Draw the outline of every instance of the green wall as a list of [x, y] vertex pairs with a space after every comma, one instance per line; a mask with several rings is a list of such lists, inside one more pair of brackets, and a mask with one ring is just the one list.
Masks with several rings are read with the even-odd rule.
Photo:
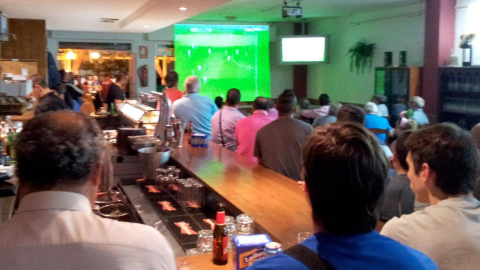
[[[374, 92], [374, 67], [383, 66], [383, 56], [385, 51], [393, 51], [393, 64], [398, 65], [399, 51], [407, 51], [407, 66], [423, 66], [424, 38], [424, 4], [415, 4], [393, 9], [349, 16], [317, 20], [309, 24], [309, 34], [330, 34], [330, 64], [309, 65], [308, 70], [307, 93], [308, 97], [317, 99], [321, 93], [327, 93], [331, 100], [362, 104], [369, 101]], [[362, 38], [369, 43], [376, 43], [377, 48], [373, 60], [372, 71], [358, 74], [350, 71], [350, 60], [347, 54], [349, 48]]]

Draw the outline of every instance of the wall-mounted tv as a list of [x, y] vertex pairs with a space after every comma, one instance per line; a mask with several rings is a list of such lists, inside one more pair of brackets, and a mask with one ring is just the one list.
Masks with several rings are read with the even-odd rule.
[[281, 37], [280, 48], [280, 64], [297, 64], [302, 65], [309, 64], [328, 63], [328, 37], [329, 36], [325, 35], [317, 36], [287, 36]]
[[8, 41], [8, 20], [6, 16], [4, 16], [4, 14], [0, 12], [0, 41]]

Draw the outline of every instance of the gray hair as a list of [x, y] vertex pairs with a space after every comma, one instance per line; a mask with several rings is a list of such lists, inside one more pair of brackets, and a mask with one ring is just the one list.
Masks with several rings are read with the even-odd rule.
[[100, 168], [105, 147], [103, 140], [103, 135], [98, 125], [93, 118], [85, 114], [71, 111], [57, 111], [45, 113], [35, 117], [27, 123], [19, 135], [16, 147], [17, 153], [17, 164], [15, 172], [21, 182], [35, 190], [48, 190], [60, 185], [73, 186], [80, 186], [86, 183]]
[[337, 116], [337, 115], [339, 111], [342, 106], [343, 105], [339, 102], [334, 101], [330, 103], [329, 111], [328, 114], [330, 115]]
[[414, 96], [411, 101], [413, 103], [417, 106], [417, 107], [422, 108], [425, 106], [425, 101], [422, 97], [418, 96]]
[[366, 113], [367, 114], [376, 114], [378, 111], [378, 106], [373, 102], [368, 102], [364, 105], [364, 109]]
[[200, 81], [198, 77], [196, 76], [190, 76], [186, 78], [184, 84], [184, 90], [186, 94], [197, 93], [199, 92], [200, 85]]
[[302, 98], [300, 102], [300, 109], [308, 109], [310, 105], [310, 102], [308, 98]]

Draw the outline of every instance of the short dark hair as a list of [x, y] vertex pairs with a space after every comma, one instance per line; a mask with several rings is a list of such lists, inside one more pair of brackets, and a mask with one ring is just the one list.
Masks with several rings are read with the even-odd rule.
[[384, 190], [384, 186], [388, 171], [387, 159], [379, 144], [378, 139], [363, 126], [358, 123], [334, 123], [316, 128], [314, 132], [308, 139], [302, 151], [303, 172], [312, 208], [312, 215], [315, 222], [322, 225], [327, 232], [340, 235], [356, 234], [369, 232], [375, 229], [378, 214], [377, 203]]
[[321, 94], [319, 97], [319, 103], [321, 106], [325, 106], [329, 104], [330, 100], [328, 95], [326, 94]]
[[264, 97], [257, 97], [254, 101], [253, 105], [253, 109], [256, 110], [263, 110], [268, 111], [269, 109], [269, 99], [268, 99]]
[[217, 96], [217, 98], [216, 96], [214, 102], [219, 109], [223, 106], [223, 98], [221, 96]]
[[284, 90], [282, 94], [279, 95], [277, 103], [277, 108], [279, 112], [280, 115], [285, 115], [293, 113], [296, 107], [297, 101], [297, 99], [293, 91], [294, 90]]
[[406, 142], [409, 137], [409, 136], [414, 132], [410, 130], [406, 130], [401, 133], [398, 137], [396, 141], [395, 140], [394, 150], [396, 153], [400, 165], [404, 170], [408, 170], [409, 168], [408, 164], [406, 160], [408, 153], [408, 149], [406, 146]]
[[47, 88], [48, 85], [47, 84], [46, 78], [42, 75], [38, 74], [35, 74], [30, 77], [30, 80], [32, 80], [32, 84], [34, 85], [37, 84], [42, 88]]
[[17, 156], [16, 174], [20, 182], [37, 191], [48, 190], [59, 185], [80, 186], [86, 183], [94, 173], [98, 172], [105, 147], [103, 141], [103, 135], [96, 121], [88, 115], [82, 113], [70, 111], [56, 111], [41, 114], [35, 117], [28, 122], [18, 136], [18, 141], [16, 146]]
[[174, 71], [169, 71], [165, 78], [166, 84], [167, 87], [170, 88], [174, 87], [178, 82], [178, 73]]
[[117, 73], [114, 77], [116, 82], [118, 82], [125, 78], [125, 74], [121, 73]]
[[427, 163], [431, 169], [435, 174], [436, 179], [434, 184], [444, 193], [450, 195], [457, 195], [469, 193], [473, 190], [476, 178], [477, 162], [477, 152], [474, 141], [471, 135], [466, 131], [453, 124], [447, 123], [442, 123], [423, 128], [413, 132], [407, 140], [406, 145], [412, 157], [415, 173], [419, 174], [422, 168], [422, 164]]
[[241, 95], [240, 91], [234, 87], [227, 92], [226, 104], [229, 106], [235, 106], [239, 104], [240, 103]]
[[358, 123], [364, 125], [365, 123], [365, 114], [364, 110], [359, 107], [355, 105], [349, 104], [345, 105], [343, 105], [340, 109], [337, 115], [337, 122], [351, 122]]
[[275, 101], [272, 99], [268, 99], [268, 109], [270, 109], [274, 108], [275, 105]]

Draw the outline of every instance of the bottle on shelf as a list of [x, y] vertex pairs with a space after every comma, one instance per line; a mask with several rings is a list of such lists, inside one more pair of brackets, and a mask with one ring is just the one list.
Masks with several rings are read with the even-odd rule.
[[227, 228], [225, 224], [225, 209], [224, 204], [219, 203], [218, 206], [219, 209], [216, 215], [216, 219], [215, 226], [213, 234], [213, 263], [216, 265], [224, 265], [228, 263], [228, 232]]
[[112, 115], [112, 116], [116, 113], [115, 110], [115, 106], [114, 102], [111, 102], [110, 105], [110, 115]]
[[462, 45], [461, 47], [462, 49], [462, 66], [471, 66], [472, 64], [472, 42], [470, 38], [468, 36], [465, 41]]

